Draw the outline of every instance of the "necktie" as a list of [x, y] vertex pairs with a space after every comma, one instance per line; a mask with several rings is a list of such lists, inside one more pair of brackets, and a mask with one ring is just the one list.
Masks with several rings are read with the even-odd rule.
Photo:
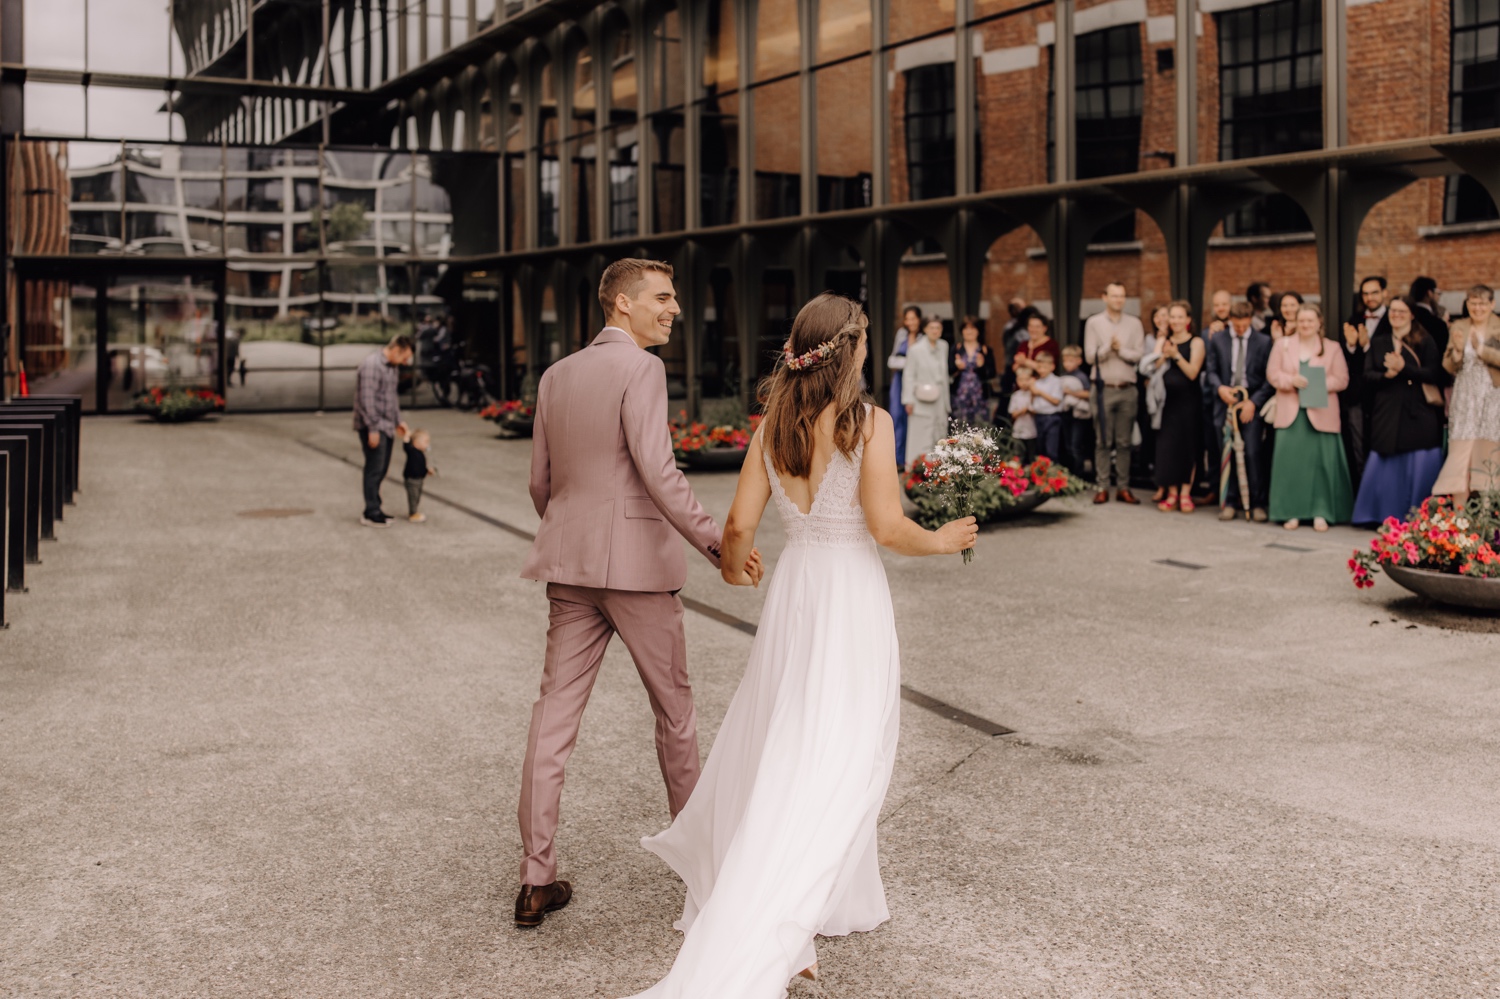
[[1246, 345], [1246, 338], [1236, 335], [1233, 340], [1234, 346], [1231, 381], [1233, 387], [1244, 387], [1244, 353]]

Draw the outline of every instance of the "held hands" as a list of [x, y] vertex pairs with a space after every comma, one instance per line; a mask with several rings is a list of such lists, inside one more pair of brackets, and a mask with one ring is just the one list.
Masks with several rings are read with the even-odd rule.
[[732, 578], [727, 572], [723, 573], [723, 577], [730, 585], [755, 587], [757, 588], [764, 574], [764, 567], [761, 555], [758, 549], [752, 548], [751, 552], [737, 578]]
[[974, 546], [978, 534], [977, 519], [971, 516], [947, 523], [934, 532], [940, 554], [957, 554]]
[[1221, 401], [1230, 406], [1234, 405], [1239, 395], [1234, 388], [1230, 386], [1221, 385], [1218, 389], [1217, 393]]
[[1399, 351], [1391, 351], [1385, 356], [1384, 363], [1386, 370], [1386, 377], [1393, 378], [1405, 369], [1405, 362]]
[[1256, 409], [1255, 405], [1252, 401], [1246, 400], [1238, 403], [1237, 410], [1241, 424], [1249, 424], [1256, 417]]

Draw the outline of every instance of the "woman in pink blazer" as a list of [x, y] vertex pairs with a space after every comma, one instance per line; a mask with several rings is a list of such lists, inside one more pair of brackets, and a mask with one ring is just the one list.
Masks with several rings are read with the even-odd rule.
[[[1324, 337], [1322, 312], [1315, 304], [1303, 303], [1297, 311], [1294, 334], [1276, 340], [1268, 363], [1267, 380], [1276, 388], [1274, 424], [1276, 435], [1270, 485], [1269, 518], [1283, 522], [1288, 531], [1298, 529], [1302, 520], [1310, 518], [1316, 531], [1326, 531], [1330, 523], [1347, 522], [1353, 513], [1353, 492], [1341, 435], [1338, 393], [1349, 386], [1349, 374], [1340, 345]], [[1327, 405], [1309, 410], [1301, 406], [1299, 391], [1309, 383], [1302, 366], [1325, 369]]]

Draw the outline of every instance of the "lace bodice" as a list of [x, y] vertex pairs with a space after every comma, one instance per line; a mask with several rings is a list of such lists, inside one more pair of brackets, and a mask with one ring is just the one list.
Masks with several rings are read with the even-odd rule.
[[783, 522], [788, 546], [801, 545], [821, 547], [857, 547], [874, 546], [874, 541], [868, 530], [859, 497], [860, 472], [864, 443], [862, 439], [857, 443], [852, 459], [836, 451], [831, 458], [808, 513], [803, 514], [785, 492], [769, 453], [762, 451], [775, 502]]

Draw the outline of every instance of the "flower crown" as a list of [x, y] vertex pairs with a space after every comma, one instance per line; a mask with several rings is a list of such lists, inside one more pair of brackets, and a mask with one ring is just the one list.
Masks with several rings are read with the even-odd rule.
[[800, 372], [816, 368], [827, 362], [837, 350], [837, 337], [822, 343], [800, 355], [794, 354], [790, 339], [784, 344], [783, 355], [785, 366], [790, 370]]
[[867, 325], [866, 318], [862, 314], [841, 328], [833, 337], [800, 355], [794, 353], [791, 340], [787, 340], [783, 347], [783, 360], [787, 369], [796, 372], [808, 371], [821, 366], [831, 359], [848, 335], [862, 331]]

